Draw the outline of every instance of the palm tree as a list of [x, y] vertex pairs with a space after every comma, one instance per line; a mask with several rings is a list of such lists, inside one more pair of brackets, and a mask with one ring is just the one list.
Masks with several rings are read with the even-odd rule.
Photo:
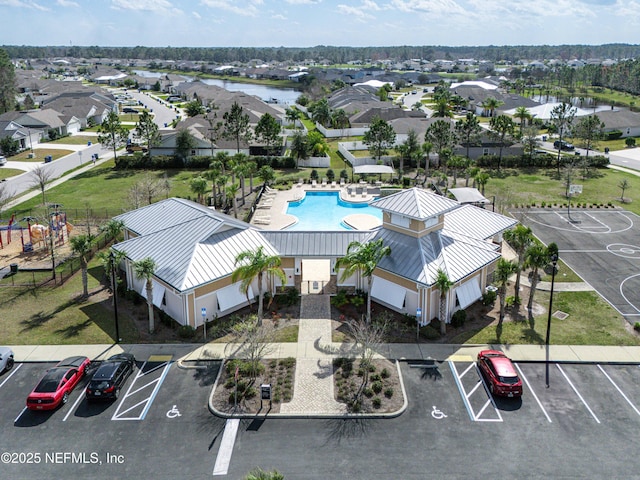
[[251, 471], [243, 480], [284, 480], [284, 475], [280, 474], [277, 470], [267, 472], [261, 469], [262, 468], [258, 468]]
[[345, 268], [340, 280], [345, 280], [357, 272], [368, 279], [367, 288], [367, 310], [366, 319], [369, 324], [371, 321], [371, 290], [373, 279], [373, 273], [377, 266], [384, 257], [391, 254], [391, 247], [383, 245], [383, 239], [362, 243], [355, 241], [351, 242], [348, 246], [346, 255], [338, 259], [335, 266], [336, 270], [340, 268]]
[[483, 196], [485, 192], [485, 187], [490, 177], [489, 173], [483, 172], [479, 172], [475, 177], [475, 181], [480, 188], [481, 186], [481, 192]]
[[446, 335], [447, 306], [447, 294], [454, 283], [449, 278], [446, 272], [442, 269], [438, 269], [434, 285], [440, 292], [439, 316], [440, 324], [440, 331], [441, 335]]
[[520, 120], [519, 127], [520, 137], [522, 137], [524, 124], [526, 120], [531, 120], [532, 116], [527, 108], [523, 106], [518, 106], [513, 116]]
[[91, 235], [79, 235], [70, 238], [71, 249], [73, 253], [78, 254], [80, 261], [83, 289], [83, 293], [82, 298], [88, 298], [88, 256], [91, 252], [95, 241], [95, 237]]
[[504, 102], [493, 97], [488, 97], [482, 102], [482, 106], [485, 111], [489, 111], [489, 116], [493, 118], [495, 110], [505, 103]]
[[249, 250], [241, 252], [236, 256], [235, 263], [237, 267], [232, 274], [232, 282], [241, 281], [240, 287], [247, 296], [248, 290], [252, 282], [257, 278], [258, 290], [258, 325], [262, 325], [263, 311], [263, 286], [265, 274], [270, 276], [274, 275], [280, 279], [282, 284], [286, 283], [286, 276], [281, 267], [281, 258], [276, 255], [269, 255], [264, 251], [264, 247], [260, 246], [254, 251]]
[[153, 285], [152, 279], [156, 269], [156, 262], [150, 257], [146, 257], [138, 262], [134, 262], [133, 267], [135, 276], [139, 279], [144, 279], [146, 283], [146, 291], [148, 311], [149, 321], [149, 333], [153, 333], [155, 329], [154, 324]]
[[100, 230], [104, 233], [108, 239], [112, 240], [116, 240], [119, 236], [123, 230], [125, 225], [122, 220], [111, 219], [108, 223], [102, 226]]
[[527, 307], [530, 312], [532, 308], [534, 296], [538, 282], [538, 270], [543, 267], [548, 263], [550, 256], [547, 248], [540, 244], [537, 243], [530, 246], [525, 253], [525, 260], [524, 264], [525, 268], [531, 268], [531, 281], [530, 292]]
[[517, 269], [517, 265], [510, 261], [501, 257], [497, 264], [494, 274], [494, 280], [498, 285], [498, 293], [500, 301], [499, 326], [502, 325], [504, 318], [504, 310], [506, 297], [507, 285], [509, 278]]
[[504, 238], [514, 250], [517, 255], [516, 273], [515, 294], [516, 303], [520, 303], [519, 292], [521, 274], [525, 260], [525, 255], [528, 248], [530, 247], [534, 240], [533, 234], [531, 228], [518, 223], [513, 229], [509, 230], [504, 233]]
[[285, 112], [286, 116], [286, 120], [290, 123], [293, 124], [296, 129], [298, 128], [297, 126], [297, 122], [301, 117], [301, 111], [294, 107], [290, 107], [292, 108], [286, 108]]
[[197, 199], [198, 203], [203, 203], [203, 195], [207, 192], [208, 188], [207, 180], [205, 177], [198, 175], [190, 180], [189, 185], [192, 192], [197, 195]]
[[105, 271], [105, 275], [109, 278], [112, 294], [112, 305], [114, 305], [117, 286], [114, 276], [112, 273], [126, 256], [126, 252], [111, 248], [106, 252], [98, 252], [97, 255], [101, 262]]
[[331, 120], [331, 109], [328, 102], [326, 98], [323, 98], [315, 103], [312, 108], [312, 120], [324, 126], [328, 125]]

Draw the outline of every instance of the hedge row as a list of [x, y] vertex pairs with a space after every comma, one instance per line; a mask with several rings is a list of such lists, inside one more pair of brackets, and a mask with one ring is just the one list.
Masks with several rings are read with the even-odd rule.
[[[556, 167], [557, 155], [551, 154], [538, 154], [531, 157], [527, 155], [523, 156], [503, 156], [499, 166], [506, 168], [551, 168]], [[574, 160], [574, 165], [578, 165], [582, 161], [587, 159], [589, 168], [604, 168], [609, 164], [609, 160], [606, 156], [600, 155], [595, 155], [587, 157], [583, 156], [578, 156], [572, 157], [564, 155], [560, 157], [564, 165], [570, 160]], [[489, 155], [480, 157], [476, 161], [477, 167], [497, 169], [499, 157]]]
[[[211, 156], [198, 156], [188, 157], [186, 161], [172, 155], [155, 155], [151, 157], [147, 154], [135, 153], [132, 155], [120, 156], [116, 159], [115, 166], [116, 169], [152, 169], [152, 170], [173, 169], [187, 167], [191, 169], [198, 169], [207, 170], [212, 160]], [[265, 165], [270, 166], [275, 169], [293, 169], [296, 165], [295, 159], [288, 157], [251, 157], [252, 160], [256, 162], [258, 169]]]

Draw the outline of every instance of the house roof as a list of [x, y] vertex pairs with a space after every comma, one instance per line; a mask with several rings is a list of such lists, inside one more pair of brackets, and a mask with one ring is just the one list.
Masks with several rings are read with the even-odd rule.
[[423, 189], [416, 188], [412, 188], [378, 199], [371, 203], [372, 206], [388, 212], [393, 213], [420, 220], [425, 220], [429, 218], [443, 214], [459, 207], [459, 203], [451, 199], [435, 194]]
[[311, 231], [307, 232], [301, 231], [262, 231], [262, 235], [279, 251], [281, 256], [301, 256], [312, 257], [343, 256], [346, 251], [349, 244], [354, 241], [365, 242], [373, 235], [368, 231], [341, 231], [327, 232]]
[[517, 222], [515, 219], [481, 208], [466, 204], [446, 214], [444, 223], [446, 230], [478, 239], [488, 240], [497, 234], [514, 226]]
[[609, 109], [600, 111], [594, 113], [605, 125], [606, 130], [631, 128], [640, 126], [640, 114], [631, 111], [626, 109]]

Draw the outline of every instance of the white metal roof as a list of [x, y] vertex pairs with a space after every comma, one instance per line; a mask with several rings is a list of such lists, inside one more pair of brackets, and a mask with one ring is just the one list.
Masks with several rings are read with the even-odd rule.
[[450, 211], [461, 206], [456, 201], [419, 188], [412, 188], [378, 199], [371, 203], [371, 206], [393, 213], [420, 220], [424, 220]]
[[445, 215], [445, 229], [478, 239], [486, 240], [490, 239], [495, 235], [514, 226], [517, 222], [515, 219], [481, 208], [471, 205], [463, 205], [459, 208], [454, 210]]

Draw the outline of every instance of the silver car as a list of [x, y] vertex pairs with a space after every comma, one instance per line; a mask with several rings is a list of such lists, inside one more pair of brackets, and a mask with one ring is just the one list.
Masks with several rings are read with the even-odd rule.
[[14, 353], [10, 348], [6, 347], [0, 347], [0, 373], [2, 373], [9, 370], [13, 367], [14, 363]]

